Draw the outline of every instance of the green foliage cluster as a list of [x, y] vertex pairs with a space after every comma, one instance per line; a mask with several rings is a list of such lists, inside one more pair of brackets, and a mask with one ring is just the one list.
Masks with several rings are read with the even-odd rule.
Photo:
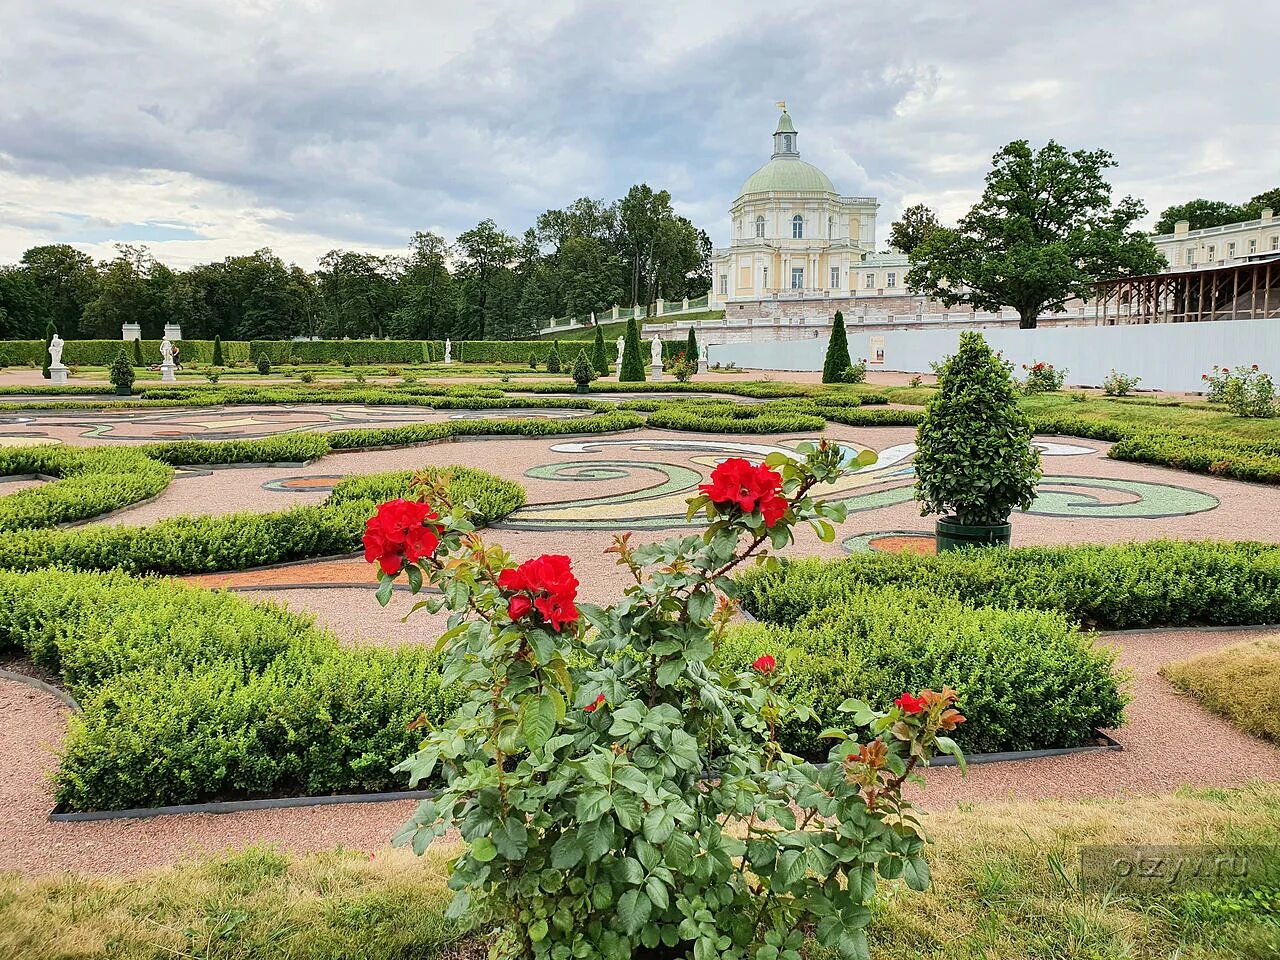
[[[955, 688], [968, 720], [953, 736], [968, 753], [1069, 747], [1088, 742], [1096, 729], [1120, 726], [1126, 697], [1116, 670], [1114, 651], [1096, 646], [1058, 611], [980, 608], [935, 590], [930, 586], [872, 586], [839, 581], [841, 592], [825, 598], [818, 596], [792, 620], [775, 619], [734, 629], [721, 646], [727, 663], [743, 668], [761, 654], [778, 652], [782, 689], [791, 701], [811, 708], [818, 717], [829, 717], [847, 697], [874, 704], [891, 701], [902, 690]], [[783, 737], [808, 756], [821, 754], [820, 725], [810, 720], [783, 726]], [[759, 579], [746, 582], [757, 590], [764, 586]], [[1032, 691], [1052, 691], [1052, 696], [1035, 696]]]
[[837, 310], [834, 317], [832, 332], [828, 342], [824, 360], [822, 383], [855, 382], [843, 380], [844, 371], [852, 366], [842, 312]]
[[36, 662], [60, 674], [85, 711], [71, 717], [55, 785], [58, 804], [73, 811], [192, 802], [227, 796], [253, 797], [382, 789], [400, 786], [390, 769], [419, 738], [407, 725], [422, 711], [437, 715], [450, 707], [435, 658], [421, 647], [351, 649], [312, 625], [311, 619], [272, 605], [253, 605], [229, 594], [187, 588], [170, 581], [45, 570], [30, 574], [0, 573], [0, 648], [23, 649]]
[[602, 377], [606, 376], [611, 372], [602, 330], [600, 326], [597, 325], [593, 342], [591, 360], [593, 368], [597, 376]]
[[1078, 546], [949, 552], [933, 556], [861, 554], [834, 561], [805, 559], [787, 562], [779, 572], [750, 572], [739, 577], [746, 609], [759, 619], [780, 624], [794, 623], [809, 612], [869, 587], [926, 589], [977, 607], [1059, 611], [1070, 621], [1105, 630], [1188, 625], [1232, 625], [1280, 622], [1280, 546], [1256, 543], [1154, 541], [1114, 546]]
[[645, 382], [646, 378], [644, 357], [642, 355], [638, 321], [633, 317], [627, 323], [619, 382], [628, 383]]
[[938, 392], [927, 402], [925, 416], [917, 430], [916, 499], [921, 501], [923, 514], [936, 513], [970, 526], [1005, 523], [1014, 508], [1028, 509], [1040, 476], [1039, 453], [1031, 446], [1032, 426], [1019, 404], [1008, 363], [993, 354], [980, 334], [968, 331], [961, 336], [958, 350], [939, 367]]
[[1066, 368], [1056, 368], [1053, 364], [1042, 361], [1034, 361], [1029, 365], [1024, 363], [1021, 368], [1026, 372], [1022, 387], [1025, 393], [1032, 394], [1061, 390], [1067, 373]]
[[109, 380], [118, 390], [128, 392], [131, 388], [135, 379], [135, 374], [132, 361], [122, 346], [109, 369]]
[[553, 340], [551, 347], [546, 360], [546, 369], [548, 373], [555, 374], [561, 373], [562, 369], [562, 360], [559, 352], [558, 341]]
[[591, 363], [587, 356], [585, 348], [579, 350], [572, 369], [572, 376], [576, 384], [580, 387], [588, 386], [596, 375]]
[[[323, 504], [275, 512], [171, 517], [146, 526], [105, 525], [75, 530], [26, 528], [14, 530], [0, 542], [0, 568], [32, 570], [57, 564], [81, 570], [122, 570], [133, 573], [187, 574], [241, 569], [306, 558], [349, 553], [359, 548], [365, 522], [378, 503], [362, 495], [361, 490], [398, 488], [400, 497], [408, 494], [408, 473], [383, 481], [352, 477], [338, 484]], [[470, 468], [457, 467], [433, 472], [447, 473], [449, 488], [460, 502], [471, 501], [481, 524], [503, 517], [524, 503], [524, 491], [519, 485]]]
[[1121, 397], [1129, 395], [1141, 381], [1141, 377], [1131, 376], [1118, 372], [1113, 368], [1104, 380], [1102, 385], [1105, 395], [1110, 396]]
[[1116, 459], [1171, 467], [1177, 469], [1247, 481], [1280, 484], [1280, 440], [1260, 440], [1254, 441], [1217, 434], [1200, 433], [1182, 434], [1169, 431], [1133, 431], [1126, 434], [1111, 446], [1108, 456]]
[[35, 476], [50, 481], [0, 497], [0, 531], [16, 531], [25, 528], [47, 528], [59, 524], [80, 522], [155, 496], [167, 487], [174, 473], [171, 467], [150, 457], [139, 448], [75, 448], [59, 446], [26, 446], [0, 449], [0, 476]]
[[853, 425], [914, 425], [920, 420], [921, 412], [908, 410], [862, 410], [862, 405], [883, 404], [887, 398], [876, 394], [843, 394], [806, 398], [784, 399], [752, 404], [742, 404], [716, 398], [698, 398], [687, 400], [624, 401], [621, 408], [648, 411], [647, 423], [649, 427], [712, 433], [756, 433], [821, 432], [828, 420]]

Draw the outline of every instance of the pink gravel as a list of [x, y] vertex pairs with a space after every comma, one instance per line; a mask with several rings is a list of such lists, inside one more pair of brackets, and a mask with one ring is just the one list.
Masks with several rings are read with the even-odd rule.
[[[29, 876], [69, 870], [100, 874], [133, 874], [195, 855], [220, 852], [264, 841], [298, 853], [341, 846], [370, 851], [385, 848], [389, 836], [412, 811], [413, 801], [264, 810], [225, 815], [195, 814], [126, 821], [62, 824], [45, 819], [52, 804], [47, 779], [56, 765], [55, 753], [66, 729], [66, 710], [51, 697], [14, 682], [0, 680], [0, 808], [5, 814], [4, 830], [0, 830], [0, 866]], [[1273, 633], [1269, 631], [1168, 631], [1102, 635], [1099, 639], [1118, 648], [1121, 664], [1133, 670], [1133, 700], [1125, 727], [1112, 733], [1124, 746], [1124, 751], [977, 765], [962, 779], [952, 767], [931, 771], [920, 803], [928, 809], [945, 810], [959, 803], [1055, 798], [1065, 800], [1125, 794], [1161, 794], [1185, 785], [1231, 787], [1259, 779], [1280, 780], [1280, 749], [1248, 736], [1180, 694], [1157, 674], [1160, 664]]]

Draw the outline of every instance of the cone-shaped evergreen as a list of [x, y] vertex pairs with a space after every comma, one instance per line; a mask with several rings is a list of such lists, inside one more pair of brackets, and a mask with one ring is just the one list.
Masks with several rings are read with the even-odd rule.
[[42, 374], [44, 378], [49, 379], [51, 359], [48, 349], [56, 332], [53, 322], [49, 321], [46, 328], [45, 345], [45, 350], [42, 368]]
[[135, 373], [131, 361], [122, 346], [109, 368], [109, 378], [112, 384], [123, 391], [131, 388], [135, 379]]
[[134, 366], [140, 367], [144, 365], [140, 339], [135, 339], [132, 346]]
[[220, 336], [215, 335], [213, 343], [212, 358], [211, 362], [213, 366], [224, 366], [224, 361]]
[[536, 349], [530, 353], [529, 364], [530, 368], [535, 370], [538, 369], [538, 355]]
[[549, 373], [557, 374], [561, 372], [562, 368], [562, 363], [558, 347], [558, 341], [553, 340], [553, 344], [546, 362], [546, 368]]
[[596, 374], [600, 376], [607, 376], [609, 372], [609, 365], [601, 326], [597, 324], [595, 334], [592, 357], [592, 365]]
[[685, 354], [686, 361], [695, 365], [699, 363], [699, 347], [694, 328], [691, 326], [688, 332]]
[[640, 345], [639, 326], [634, 316], [628, 320], [625, 338], [621, 369], [620, 382], [644, 382], [646, 379]]
[[586, 386], [594, 378], [595, 374], [584, 348], [580, 350], [573, 367], [572, 374], [575, 383], [580, 386]]
[[832, 333], [828, 345], [825, 357], [822, 379], [822, 383], [835, 383], [840, 382], [840, 374], [847, 368], [851, 366], [851, 362], [842, 312], [837, 310], [834, 317]]

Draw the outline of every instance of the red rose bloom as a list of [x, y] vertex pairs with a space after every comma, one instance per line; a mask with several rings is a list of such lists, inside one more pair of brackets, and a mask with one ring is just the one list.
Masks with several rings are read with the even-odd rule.
[[499, 574], [498, 583], [501, 588], [515, 593], [508, 602], [508, 613], [514, 621], [525, 617], [533, 610], [537, 611], [548, 625], [558, 632], [567, 624], [575, 622], [578, 618], [578, 611], [575, 604], [576, 592], [579, 582], [572, 574], [569, 557], [561, 555], [543, 555], [527, 561], [514, 568], [508, 568]]
[[441, 526], [431, 522], [439, 517], [430, 506], [420, 502], [397, 499], [379, 505], [374, 516], [367, 521], [363, 541], [366, 562], [379, 564], [383, 572], [394, 575], [400, 572], [406, 562], [412, 563], [431, 555], [439, 544]]
[[926, 701], [923, 697], [917, 697], [905, 692], [899, 698], [894, 701], [894, 704], [902, 709], [905, 713], [913, 715], [921, 712], [925, 709]]
[[746, 514], [759, 509], [767, 527], [772, 528], [786, 512], [787, 500], [781, 496], [782, 480], [781, 475], [764, 464], [754, 465], [743, 458], [731, 458], [721, 462], [712, 472], [710, 483], [700, 485], [699, 490], [706, 494], [717, 507], [724, 509], [736, 507]]
[[770, 655], [762, 655], [753, 662], [752, 667], [759, 672], [766, 675], [772, 673], [776, 667], [776, 660]]
[[603, 694], [599, 694], [597, 699], [583, 708], [585, 712], [593, 713], [601, 706], [605, 704], [605, 698]]
[[533, 603], [527, 595], [521, 593], [511, 597], [508, 604], [508, 615], [513, 621], [518, 620], [527, 615], [533, 608]]

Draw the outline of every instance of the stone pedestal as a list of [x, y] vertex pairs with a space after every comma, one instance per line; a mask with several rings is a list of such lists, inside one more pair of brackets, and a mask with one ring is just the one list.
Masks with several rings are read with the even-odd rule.
[[139, 323], [126, 323], [122, 325], [122, 341], [141, 340], [141, 328]]
[[68, 385], [69, 370], [66, 366], [62, 365], [50, 366], [50, 385]]
[[652, 364], [649, 379], [654, 382], [661, 382], [663, 379], [663, 368], [661, 363]]
[[182, 335], [180, 324], [167, 323], [164, 328], [163, 338], [172, 342], [182, 340]]
[[162, 382], [171, 383], [176, 382], [175, 369], [173, 363], [162, 363], [160, 367]]
[[615, 365], [615, 377], [621, 382], [621, 376], [622, 364], [621, 359], [618, 359]]
[[708, 371], [708, 362], [705, 355], [698, 360], [697, 374], [706, 374]]

